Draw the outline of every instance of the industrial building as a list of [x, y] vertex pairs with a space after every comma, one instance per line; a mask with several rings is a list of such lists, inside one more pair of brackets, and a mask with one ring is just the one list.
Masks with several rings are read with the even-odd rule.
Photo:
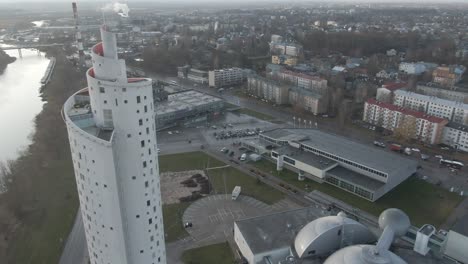
[[384, 263], [388, 264], [427, 263], [463, 263], [468, 257], [465, 249], [468, 244], [468, 238], [450, 230], [446, 236], [437, 234], [435, 227], [428, 225], [423, 225], [420, 229], [411, 225], [409, 217], [399, 209], [391, 208], [383, 211], [375, 222], [361, 222], [341, 211], [336, 215], [328, 213], [319, 207], [307, 207], [303, 208], [234, 221], [234, 241], [245, 262], [251, 264], [373, 264]]
[[441, 144], [443, 131], [445, 126], [448, 122], [446, 119], [425, 114], [425, 113], [379, 101], [371, 98], [366, 101], [364, 108], [363, 121], [392, 131], [400, 129], [410, 138], [416, 139], [423, 142], [431, 144]]
[[166, 263], [165, 242], [159, 176], [152, 80], [147, 78], [127, 78], [125, 61], [118, 59], [115, 34], [109, 31], [107, 26], [102, 26], [101, 31], [102, 42], [92, 47], [93, 67], [86, 72], [88, 87], [77, 92], [66, 101], [63, 108], [63, 115], [68, 131], [71, 153], [75, 174], [90, 263], [128, 264], [133, 263]]
[[220, 98], [202, 93], [194, 90], [187, 90], [183, 91], [177, 92], [168, 95], [167, 101], [160, 102], [156, 104], [155, 112], [156, 116], [156, 128], [159, 130], [178, 125], [185, 126], [200, 122], [204, 122], [219, 115], [224, 107], [224, 101]]
[[361, 144], [339, 136], [327, 133], [314, 129], [284, 129], [280, 128], [261, 133], [257, 141], [244, 141], [243, 145], [257, 153], [262, 154], [277, 165], [277, 170], [288, 169], [298, 173], [298, 181], [307, 178], [322, 183], [327, 183], [370, 201], [375, 201], [401, 183], [417, 171], [417, 162], [395, 154], [370, 146]]
[[246, 77], [244, 73], [243, 69], [237, 68], [227, 68], [229, 69], [224, 69], [209, 71], [208, 74], [208, 78], [209, 86], [219, 88], [228, 86], [232, 86], [242, 84], [245, 80]]

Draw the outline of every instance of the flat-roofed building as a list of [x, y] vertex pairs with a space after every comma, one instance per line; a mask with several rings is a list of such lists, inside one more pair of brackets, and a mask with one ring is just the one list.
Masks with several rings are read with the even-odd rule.
[[275, 129], [259, 134], [259, 143], [271, 149], [269, 159], [276, 163], [278, 171], [284, 167], [298, 173], [298, 179], [305, 177], [315, 181], [328, 183], [370, 201], [375, 201], [405, 180], [417, 171], [417, 162], [393, 153], [388, 152], [372, 146], [361, 144], [345, 138], [313, 129]]
[[419, 93], [424, 95], [437, 97], [439, 98], [457, 102], [468, 103], [468, 90], [463, 88], [454, 86], [452, 89], [446, 89], [440, 85], [436, 83], [418, 83], [415, 92]]
[[222, 69], [210, 71], [208, 73], [209, 86], [212, 87], [217, 87], [217, 88], [221, 87], [238, 85], [244, 82], [245, 78], [245, 75], [243, 69], [237, 68], [228, 68], [226, 69]]
[[188, 70], [187, 77], [187, 79], [191, 80], [191, 81], [203, 84], [207, 84], [208, 82], [208, 72], [206, 71], [190, 68], [192, 69]]
[[459, 65], [452, 65], [448, 66], [444, 66], [438, 67], [434, 70], [432, 74], [434, 83], [437, 83], [445, 87], [450, 88], [452, 87], [461, 80], [462, 76], [466, 70], [467, 69], [463, 66]]
[[203, 122], [211, 118], [218, 116], [224, 107], [224, 101], [220, 98], [192, 90], [187, 90], [185, 91], [177, 92], [168, 95], [168, 100], [155, 104], [156, 122], [158, 130], [178, 125], [185, 126], [199, 122]]

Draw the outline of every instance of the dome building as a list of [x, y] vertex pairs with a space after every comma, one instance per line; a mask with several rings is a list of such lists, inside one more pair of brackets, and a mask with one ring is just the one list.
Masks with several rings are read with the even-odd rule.
[[86, 73], [88, 86], [71, 96], [64, 104], [63, 115], [67, 126], [72, 157], [89, 255], [91, 264], [121, 264], [140, 263], [153, 264], [166, 263], [159, 172], [156, 141], [156, 132], [151, 78], [127, 78], [125, 60], [118, 60], [115, 34], [109, 31], [105, 25], [101, 29], [102, 42], [95, 45], [92, 49], [92, 67]]

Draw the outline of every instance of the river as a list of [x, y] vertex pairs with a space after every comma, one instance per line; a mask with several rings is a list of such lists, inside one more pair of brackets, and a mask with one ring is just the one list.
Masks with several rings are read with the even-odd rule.
[[[34, 118], [42, 109], [44, 103], [40, 96], [40, 81], [44, 74], [50, 60], [45, 58], [44, 54], [38, 55], [37, 51], [31, 50], [22, 50], [22, 59], [19, 58], [14, 62], [8, 65], [3, 74], [0, 75], [0, 120], [1, 124], [0, 149], [0, 162], [17, 158], [20, 150], [25, 149], [31, 142], [30, 136], [34, 131]], [[11, 56], [18, 57], [18, 50], [8, 50], [7, 53]]]

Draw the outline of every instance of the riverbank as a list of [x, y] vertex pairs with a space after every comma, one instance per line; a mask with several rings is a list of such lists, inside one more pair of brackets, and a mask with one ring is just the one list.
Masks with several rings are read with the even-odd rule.
[[0, 74], [2, 74], [6, 68], [8, 64], [9, 64], [15, 61], [17, 59], [14, 57], [12, 57], [5, 53], [5, 51], [1, 50], [0, 51]]
[[66, 129], [60, 113], [64, 101], [75, 91], [85, 86], [84, 73], [79, 72], [67, 61], [63, 52], [60, 48], [49, 49], [47, 55], [56, 58], [56, 63], [54, 72], [47, 87], [43, 90], [41, 95], [45, 103], [42, 110], [35, 119], [35, 132], [32, 137], [32, 142], [16, 161], [9, 162], [7, 176], [9, 180], [7, 185], [8, 191], [0, 196], [0, 259], [7, 264], [28, 263], [49, 264], [58, 262], [65, 241], [75, 218], [78, 207], [78, 200]]

